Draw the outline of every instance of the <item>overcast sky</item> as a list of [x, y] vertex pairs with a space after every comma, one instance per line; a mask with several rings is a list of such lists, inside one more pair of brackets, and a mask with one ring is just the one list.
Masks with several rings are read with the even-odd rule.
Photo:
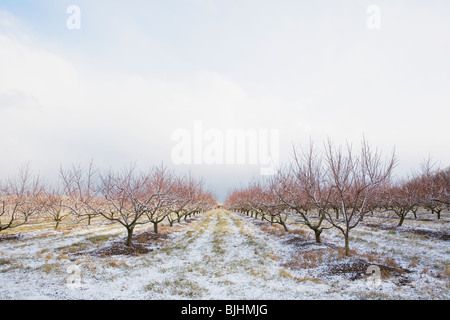
[[[171, 155], [178, 144], [172, 139], [175, 132], [188, 132], [195, 141], [196, 123], [225, 139], [227, 130], [244, 129], [260, 133], [277, 131], [279, 135], [278, 151], [281, 163], [288, 159], [292, 144], [302, 146], [311, 139], [320, 143], [329, 136], [338, 143], [352, 142], [357, 145], [364, 134], [371, 144], [389, 153], [395, 145], [399, 161], [398, 175], [407, 173], [430, 155], [444, 167], [450, 164], [450, 2], [446, 0], [350, 1], [180, 0], [176, 1], [120, 0], [0, 0], [0, 177], [14, 173], [19, 165], [29, 162], [34, 169], [49, 177], [57, 176], [59, 165], [86, 164], [92, 159], [101, 167], [121, 168], [134, 161], [143, 168], [163, 162], [174, 170], [194, 173], [202, 177], [223, 202], [227, 189], [241, 185], [260, 173], [260, 165], [230, 163], [210, 165], [206, 163], [179, 165]], [[68, 29], [67, 21], [74, 17], [66, 11], [71, 4], [80, 8], [80, 29]], [[373, 4], [379, 9], [378, 29], [369, 28], [366, 21], [376, 18], [368, 8]]]

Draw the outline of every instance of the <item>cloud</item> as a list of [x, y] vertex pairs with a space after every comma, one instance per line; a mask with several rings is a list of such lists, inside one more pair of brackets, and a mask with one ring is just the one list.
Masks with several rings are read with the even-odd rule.
[[275, 97], [250, 97], [243, 88], [223, 75], [213, 71], [202, 70], [172, 78], [161, 78], [131, 73], [98, 71], [94, 68], [89, 70], [79, 66], [63, 57], [48, 50], [41, 49], [10, 35], [0, 34], [0, 115], [3, 121], [0, 131], [2, 137], [1, 150], [9, 156], [3, 158], [0, 175], [13, 170], [18, 164], [31, 161], [33, 165], [54, 177], [60, 164], [68, 165], [93, 159], [102, 167], [119, 167], [136, 160], [142, 167], [163, 162], [171, 166], [171, 151], [175, 144], [171, 139], [172, 133], [179, 129], [193, 130], [194, 121], [201, 121], [207, 129], [227, 130], [244, 128], [263, 129], [279, 128], [277, 108], [287, 104]]
[[[102, 166], [123, 166], [134, 160], [143, 166], [164, 161], [169, 164], [173, 146], [172, 133], [179, 129], [193, 130], [195, 121], [201, 121], [205, 129], [277, 129], [280, 133], [280, 158], [287, 159], [292, 144], [301, 145], [311, 137], [319, 142], [329, 136], [341, 142], [348, 140], [357, 144], [364, 132], [369, 140], [387, 152], [396, 144], [400, 160], [409, 169], [431, 153], [435, 158], [450, 162], [449, 140], [446, 123], [449, 113], [450, 95], [445, 89], [449, 82], [450, 66], [448, 58], [449, 39], [441, 36], [450, 30], [448, 22], [435, 10], [428, 9], [420, 13], [412, 6], [381, 5], [382, 29], [377, 34], [365, 28], [366, 8], [361, 4], [348, 10], [335, 4], [326, 10], [313, 5], [283, 3], [276, 7], [268, 2], [254, 10], [256, 4], [219, 3], [203, 0], [192, 0], [193, 5], [185, 15], [182, 7], [173, 8], [163, 3], [149, 3], [143, 10], [113, 2], [104, 3], [80, 2], [83, 20], [81, 33], [51, 32], [37, 35], [24, 28], [22, 22], [6, 11], [0, 11], [0, 116], [2, 120], [0, 151], [4, 154], [0, 174], [13, 170], [21, 163], [31, 161], [35, 167], [53, 173], [60, 164], [87, 162], [92, 158]], [[244, 181], [259, 167], [237, 166], [195, 166], [196, 173], [203, 172], [223, 190], [235, 180]], [[186, 171], [190, 167], [175, 167]]]

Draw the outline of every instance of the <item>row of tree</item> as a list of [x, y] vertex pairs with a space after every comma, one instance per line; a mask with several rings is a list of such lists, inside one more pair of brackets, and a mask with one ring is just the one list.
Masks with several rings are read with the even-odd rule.
[[450, 207], [450, 168], [445, 170], [433, 169], [430, 160], [423, 164], [421, 170], [404, 179], [393, 179], [393, 170], [397, 162], [394, 150], [389, 156], [383, 156], [379, 150], [373, 150], [364, 138], [359, 153], [354, 153], [352, 146], [335, 146], [330, 139], [324, 145], [323, 149], [316, 148], [311, 141], [307, 149], [293, 149], [293, 155], [289, 164], [279, 170], [277, 174], [263, 181], [252, 182], [248, 187], [233, 190], [228, 196], [224, 206], [231, 210], [245, 213], [250, 216], [282, 225], [287, 232], [287, 217], [292, 217], [295, 222], [303, 224], [313, 231], [317, 242], [321, 243], [321, 235], [324, 230], [330, 228], [337, 228], [344, 237], [346, 254], [349, 254], [349, 234], [364, 218], [366, 214], [379, 210], [393, 212], [400, 217], [399, 226], [401, 226], [406, 215], [411, 211], [415, 215], [418, 208], [426, 208], [440, 216], [441, 211]]
[[411, 212], [417, 220], [417, 211], [421, 208], [425, 209], [434, 214], [440, 219], [442, 210], [450, 209], [450, 167], [444, 169], [436, 168], [431, 164], [430, 159], [421, 165], [421, 170], [403, 179], [399, 179], [391, 182], [385, 186], [375, 199], [374, 207], [378, 205], [378, 210], [382, 210], [392, 212], [399, 217], [398, 227], [402, 225], [407, 214]]
[[21, 168], [17, 176], [0, 182], [0, 231], [27, 223], [31, 217], [48, 217], [56, 223], [55, 228], [69, 215], [74, 215], [80, 219], [87, 219], [89, 225], [93, 217], [100, 217], [119, 224], [125, 228], [127, 233], [126, 245], [131, 247], [133, 232], [138, 225], [153, 224], [154, 233], [158, 233], [158, 225], [166, 218], [171, 226], [174, 222], [198, 213], [209, 210], [217, 205], [212, 193], [204, 188], [202, 181], [195, 179], [191, 176], [178, 176], [171, 172], [163, 166], [153, 168], [147, 172], [139, 171], [134, 164], [120, 171], [107, 170], [101, 172], [91, 163], [87, 168], [83, 168], [79, 165], [68, 169], [60, 169], [60, 182], [57, 187], [51, 186], [38, 175], [32, 175], [29, 165]]

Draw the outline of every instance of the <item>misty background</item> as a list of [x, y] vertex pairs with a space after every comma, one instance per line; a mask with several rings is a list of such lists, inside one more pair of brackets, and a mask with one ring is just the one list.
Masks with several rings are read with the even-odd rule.
[[[279, 154], [281, 163], [288, 161], [292, 145], [306, 145], [311, 138], [318, 145], [329, 136], [337, 143], [352, 142], [357, 149], [363, 134], [372, 145], [381, 148], [387, 155], [395, 145], [399, 163], [395, 172], [399, 175], [407, 174], [430, 155], [444, 167], [450, 165], [450, 135], [448, 129], [450, 114], [450, 2], [443, 0], [349, 1], [322, 0], [318, 1], [194, 0], [151, 1], [137, 0], [60, 1], [42, 0], [0, 0], [0, 178], [15, 174], [21, 164], [29, 162], [34, 170], [51, 180], [57, 179], [59, 166], [67, 167], [79, 163], [87, 165], [91, 159], [101, 168], [121, 168], [133, 162], [144, 169], [163, 163], [176, 172], [190, 172], [202, 178], [222, 202], [229, 189], [243, 185], [260, 174], [260, 166], [245, 164], [208, 165], [204, 164], [178, 165], [172, 162], [171, 153], [176, 143], [171, 139], [174, 132], [181, 129], [193, 130], [195, 121], [200, 121], [204, 128], [224, 132], [232, 129], [279, 130]], [[71, 4], [80, 7], [80, 29], [67, 29], [67, 9]], [[372, 30], [366, 24], [371, 15], [366, 9], [373, 4], [380, 9], [380, 29]]]

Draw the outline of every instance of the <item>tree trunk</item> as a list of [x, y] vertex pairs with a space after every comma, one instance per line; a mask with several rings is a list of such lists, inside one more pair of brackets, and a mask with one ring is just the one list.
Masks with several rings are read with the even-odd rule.
[[57, 230], [59, 226], [60, 220], [56, 220], [55, 230]]
[[127, 229], [127, 235], [126, 246], [130, 247], [132, 244], [132, 239], [134, 228], [135, 227], [130, 227], [128, 228]]
[[313, 229], [314, 233], [315, 233], [315, 237], [316, 243], [321, 243], [321, 236], [322, 230], [321, 230], [317, 228], [318, 229]]
[[284, 221], [281, 220], [281, 217], [280, 219], [280, 223], [283, 227], [285, 232], [289, 232], [288, 228], [287, 227], [287, 226]]
[[88, 215], [88, 225], [91, 225], [91, 217], [92, 216]]
[[440, 217], [441, 211], [442, 210], [436, 210], [437, 215], [437, 219], [439, 220], [441, 216]]
[[158, 232], [158, 223], [157, 222], [153, 222], [154, 232], [156, 235]]
[[345, 254], [346, 256], [350, 256], [349, 241], [349, 235], [347, 234], [344, 235], [345, 241]]
[[404, 221], [406, 215], [401, 214], [400, 216], [400, 220], [397, 226], [400, 227], [401, 227]]

